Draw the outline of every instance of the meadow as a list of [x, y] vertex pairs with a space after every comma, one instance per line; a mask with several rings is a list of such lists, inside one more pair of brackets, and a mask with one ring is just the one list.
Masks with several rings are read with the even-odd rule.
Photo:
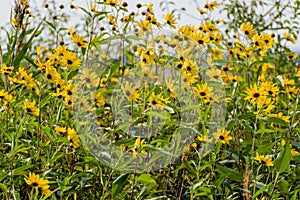
[[[136, 3], [120, 0], [87, 1], [87, 7], [77, 6], [75, 0], [65, 4], [45, 0], [42, 8], [37, 8], [28, 0], [15, 0], [9, 23], [1, 30], [5, 32], [0, 45], [0, 199], [62, 199], [149, 199], [196, 199], [295, 200], [300, 199], [300, 74], [299, 55], [289, 47], [295, 45], [300, 31], [299, 19], [300, 1], [241, 1], [227, 0], [222, 2], [208, 1], [201, 3], [193, 1], [199, 23], [180, 25], [180, 17], [189, 10], [176, 8], [176, 1], [167, 0], [150, 3]], [[82, 16], [81, 20], [71, 23], [70, 18], [75, 15]], [[213, 17], [220, 12], [224, 13], [224, 19]], [[154, 5], [159, 5], [159, 12], [154, 9]]]

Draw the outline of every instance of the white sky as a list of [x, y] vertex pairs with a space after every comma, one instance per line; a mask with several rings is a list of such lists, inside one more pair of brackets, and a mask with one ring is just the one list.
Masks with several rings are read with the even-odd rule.
[[[193, 0], [172, 0], [176, 3], [176, 7], [172, 7], [179, 9], [183, 7], [186, 8], [186, 14], [182, 14], [179, 23], [181, 25], [189, 24], [193, 24], [198, 25], [200, 21], [191, 17], [191, 16], [200, 17], [196, 10], [196, 6]], [[1, 0], [0, 7], [0, 27], [8, 23], [10, 18], [10, 14], [11, 8], [14, 4], [14, 0]], [[136, 10], [136, 4], [140, 2], [142, 3], [157, 2], [161, 2], [161, 0], [127, 0], [129, 6], [129, 10]], [[31, 5], [36, 5], [42, 11], [46, 10], [42, 7], [44, 0], [29, 0]], [[159, 21], [162, 21], [162, 13], [158, 5], [160, 3], [154, 3], [154, 9]], [[86, 7], [89, 1], [90, 0], [74, 0], [74, 5], [78, 5], [84, 7]], [[70, 0], [46, 0], [48, 2], [53, 1], [57, 2], [57, 5], [61, 4], [65, 4], [65, 7], [69, 7]], [[300, 34], [296, 45], [289, 46], [293, 51], [297, 50], [299, 53], [300, 39]], [[222, 18], [219, 12], [214, 15], [216, 16], [211, 16], [216, 19]], [[207, 0], [197, 0], [201, 7]], [[0, 37], [4, 37], [5, 34], [1, 30]], [[75, 19], [79, 20], [78, 16], [75, 16]], [[4, 39], [0, 38], [0, 41]]]

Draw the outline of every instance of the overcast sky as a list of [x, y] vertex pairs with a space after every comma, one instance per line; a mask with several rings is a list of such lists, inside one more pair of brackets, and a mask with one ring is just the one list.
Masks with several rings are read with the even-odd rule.
[[[200, 21], [190, 16], [199, 17], [199, 15], [196, 10], [196, 6], [194, 2], [194, 0], [173, 0], [176, 4], [175, 8], [179, 9], [183, 7], [187, 10], [185, 12], [189, 14], [182, 14], [181, 17], [182, 17], [179, 23], [181, 25], [190, 24], [194, 24], [198, 25]], [[11, 7], [14, 5], [14, 0], [0, 0], [1, 1], [0, 8], [0, 26], [2, 26], [9, 22], [10, 16]], [[127, 1], [129, 5], [129, 10], [136, 10], [136, 9], [135, 5], [139, 2], [145, 3], [154, 2], [162, 2], [159, 0], [127, 0]], [[43, 7], [44, 0], [30, 0], [30, 4], [32, 5], [36, 5], [41, 11], [46, 11]], [[162, 21], [162, 13], [160, 10], [158, 3], [154, 3], [154, 9], [159, 21]], [[70, 6], [69, 5], [70, 0], [47, 0], [48, 2], [53, 1], [57, 2], [57, 5], [61, 4], [65, 4], [66, 7]], [[87, 0], [74, 0], [74, 4], [77, 5], [85, 7], [87, 6]], [[300, 38], [298, 35], [299, 39], [296, 45], [294, 45], [290, 46], [292, 50], [296, 50], [296, 48], [299, 53], [300, 39]], [[216, 14], [212, 17], [216, 19], [223, 17], [218, 13], [214, 13]], [[199, 2], [200, 6], [203, 6], [204, 2], [206, 2], [206, 0], [197, 0], [197, 2]], [[0, 37], [4, 35], [3, 31], [1, 31], [1, 33]], [[76, 16], [77, 18], [78, 20], [78, 16]]]

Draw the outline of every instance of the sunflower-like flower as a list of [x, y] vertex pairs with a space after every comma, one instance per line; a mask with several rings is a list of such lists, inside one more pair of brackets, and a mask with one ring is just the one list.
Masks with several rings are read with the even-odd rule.
[[[292, 146], [290, 143], [290, 153], [292, 157], [297, 156], [299, 153], [296, 149], [292, 148]], [[286, 142], [283, 138], [281, 141], [281, 145], [284, 146], [286, 145]]]
[[96, 87], [98, 85], [99, 81], [98, 77], [97, 79], [97, 74], [95, 72], [91, 72], [87, 69], [85, 67], [85, 70], [84, 68], [80, 77], [80, 81], [81, 79], [83, 86], [84, 84], [87, 88]]
[[228, 77], [230, 81], [234, 82], [233, 83], [239, 82], [244, 79], [240, 76], [236, 75], [229, 75]]
[[249, 100], [252, 104], [257, 103], [259, 103], [265, 100], [266, 95], [266, 91], [265, 91], [261, 88], [260, 88], [256, 86], [258, 85], [254, 84], [250, 86], [251, 87], [246, 90], [247, 96], [243, 99], [245, 100]]
[[268, 166], [272, 166], [274, 165], [272, 161], [267, 154], [265, 157], [264, 155], [260, 155], [257, 151], [256, 153], [256, 157], [253, 159], [255, 160], [262, 164], [267, 166], [270, 167]]
[[143, 143], [146, 141], [145, 140], [144, 138], [142, 141], [140, 137], [138, 137], [135, 142], [133, 149], [132, 147], [133, 157], [136, 158], [137, 154], [147, 154], [147, 151], [142, 148], [148, 145]]
[[36, 102], [34, 99], [33, 102], [30, 103], [28, 99], [25, 99], [23, 107], [26, 112], [36, 116], [39, 116], [40, 109], [35, 107]]
[[293, 44], [297, 43], [296, 42], [296, 40], [287, 32], [284, 33], [284, 38], [285, 38]]
[[54, 83], [59, 83], [61, 79], [61, 76], [54, 67], [50, 66], [49, 65], [46, 69], [46, 73], [45, 75], [48, 81]]
[[213, 135], [217, 142], [220, 142], [222, 144], [229, 144], [229, 141], [233, 139], [231, 135], [230, 137], [229, 134], [230, 132], [224, 129], [220, 130], [216, 131], [218, 132], [213, 133]]
[[212, 49], [212, 59], [214, 60], [218, 60], [223, 58], [224, 56], [223, 52], [219, 49], [221, 48], [215, 47]]
[[255, 32], [253, 28], [253, 25], [252, 24], [248, 22], [247, 24], [244, 23], [242, 24], [240, 30], [241, 28], [241, 32], [242, 30], [244, 34], [249, 37], [252, 38]]
[[276, 87], [276, 84], [273, 84], [273, 83], [269, 81], [264, 81], [266, 82], [262, 82], [261, 85], [262, 90], [266, 92], [269, 97], [277, 97], [278, 93], [279, 93], [279, 89], [277, 85]]
[[71, 40], [77, 47], [82, 48], [87, 48], [88, 44], [85, 40], [84, 36], [78, 35], [79, 34], [74, 34], [71, 36]]
[[198, 32], [194, 32], [193, 36], [192, 34], [192, 39], [198, 44], [203, 47], [204, 47], [205, 44], [209, 43], [210, 40], [208, 35], [204, 35], [202, 31], [196, 31]]
[[220, 69], [213, 67], [215, 68], [212, 68], [206, 72], [206, 75], [209, 76], [211, 81], [220, 81], [224, 75]]
[[262, 33], [260, 37], [261, 37], [261, 41], [263, 42], [263, 47], [269, 48], [273, 48], [272, 47], [274, 44], [274, 38], [270, 35], [272, 34], [266, 33]]
[[163, 94], [155, 94], [155, 92], [152, 92], [148, 100], [149, 105], [153, 108], [156, 109], [163, 110], [161, 109], [165, 108], [166, 104], [164, 104], [169, 102], [169, 99], [167, 98], [165, 98], [161, 95]]
[[5, 75], [11, 75], [13, 72], [14, 67], [12, 66], [10, 66], [10, 67], [5, 64], [1, 64], [3, 65], [0, 65], [0, 74]]
[[126, 82], [125, 85], [121, 85], [121, 88], [123, 92], [124, 93], [126, 98], [130, 101], [136, 102], [138, 100], [139, 96], [139, 95], [135, 87], [133, 87], [133, 84], [128, 82]]
[[68, 132], [67, 131], [66, 127], [62, 127], [58, 126], [56, 127], [55, 128], [55, 132], [60, 134], [64, 133]]
[[287, 95], [289, 99], [294, 99], [297, 94], [299, 89], [295, 86], [288, 86], [286, 87], [285, 88], [285, 92]]
[[202, 99], [210, 99], [211, 94], [213, 89], [212, 88], [207, 86], [207, 83], [203, 83], [205, 84], [197, 85], [197, 86], [193, 88], [197, 96]]
[[70, 144], [70, 146], [75, 148], [75, 149], [81, 146], [80, 145], [79, 143], [80, 143], [79, 137], [75, 131], [74, 129], [68, 128], [68, 129], [67, 133]]
[[119, 6], [119, 0], [104, 0], [104, 3], [108, 5], [115, 6]]
[[198, 12], [202, 15], [207, 14], [207, 11], [199, 8], [196, 8]]
[[205, 8], [211, 11], [218, 7], [219, 6], [221, 5], [215, 2], [217, 1], [213, 1], [210, 3], [206, 3], [204, 6]]
[[172, 13], [167, 13], [167, 14], [164, 18], [164, 19], [169, 26], [175, 29], [176, 28], [175, 24], [177, 24], [176, 20], [174, 18], [174, 14]]
[[24, 179], [27, 184], [35, 188], [38, 193], [38, 191], [39, 187], [41, 189], [43, 194], [45, 195], [49, 195], [51, 194], [51, 190], [49, 189], [50, 185], [49, 187], [49, 181], [45, 179], [41, 178], [40, 177], [40, 176], [30, 172], [28, 178], [26, 175]]
[[281, 119], [285, 121], [286, 122], [290, 122], [289, 117], [290, 119], [290, 116], [286, 116], [282, 114], [284, 113], [280, 112], [276, 114], [268, 114], [269, 117], [273, 117]]
[[61, 56], [61, 61], [62, 67], [80, 66], [81, 62], [80, 61], [75, 54], [70, 51], [66, 51], [62, 57]]

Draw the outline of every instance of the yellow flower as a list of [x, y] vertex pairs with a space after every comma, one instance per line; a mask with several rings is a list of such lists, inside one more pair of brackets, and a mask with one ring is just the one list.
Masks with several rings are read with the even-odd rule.
[[91, 72], [86, 68], [84, 68], [82, 73], [80, 77], [81, 82], [82, 80], [81, 84], [86, 86], [87, 88], [96, 87], [98, 85], [99, 79], [97, 78], [97, 74], [95, 72]]
[[75, 149], [79, 147], [80, 147], [79, 141], [80, 143], [79, 137], [75, 131], [74, 129], [68, 128], [67, 135], [68, 133], [68, 137], [70, 144], [70, 146], [75, 148]]
[[298, 58], [298, 54], [294, 53], [292, 53], [288, 55], [288, 58], [291, 60], [296, 60]]
[[76, 34], [72, 34], [74, 35], [70, 35], [72, 36], [70, 37], [72, 42], [77, 46], [80, 48], [87, 48], [88, 44], [88, 43], [83, 40], [86, 39], [82, 36]]
[[206, 99], [210, 99], [211, 93], [213, 89], [212, 88], [207, 86], [207, 83], [205, 83], [201, 85], [196, 85], [198, 86], [194, 87], [193, 88], [196, 94], [199, 98]]
[[35, 107], [35, 103], [36, 103], [34, 99], [32, 103], [30, 103], [28, 99], [25, 99], [23, 107], [25, 111], [33, 115], [38, 116], [39, 116], [40, 109]]
[[295, 156], [297, 156], [299, 154], [298, 150], [297, 152], [294, 148], [291, 148], [290, 151], [292, 157]]
[[232, 83], [239, 82], [244, 79], [240, 76], [236, 75], [229, 75], [229, 77], [228, 77], [230, 81], [234, 82]]
[[204, 45], [209, 43], [210, 40], [208, 35], [204, 35], [202, 31], [196, 31], [198, 32], [194, 32], [193, 36], [192, 34], [192, 39], [196, 42], [203, 47], [204, 47]]
[[174, 16], [173, 13], [167, 13], [167, 14], [164, 18], [167, 24], [173, 28], [175, 29], [177, 27], [174, 25], [178, 23], [174, 20]]
[[40, 178], [40, 176], [30, 172], [28, 178], [26, 175], [24, 179], [27, 184], [34, 187], [38, 192], [38, 188], [41, 188], [43, 194], [48, 195], [52, 194], [51, 193], [51, 191], [49, 189], [50, 185], [49, 187], [49, 181], [42, 178]]
[[274, 165], [272, 161], [269, 157], [268, 155], [264, 156], [263, 155], [259, 155], [258, 151], [257, 153], [256, 151], [256, 157], [253, 159], [260, 162], [260, 163], [265, 165], [269, 167], [269, 166], [273, 166]]
[[138, 100], [139, 96], [138, 92], [137, 92], [135, 87], [133, 87], [133, 84], [128, 82], [126, 82], [125, 85], [121, 85], [121, 88], [126, 97], [129, 101], [134, 101], [134, 102]]
[[119, 6], [120, 4], [119, 5], [119, 0], [104, 0], [104, 3], [112, 6]]
[[212, 50], [212, 59], [214, 60], [218, 60], [223, 58], [224, 56], [223, 52], [217, 47], [214, 47]]
[[67, 131], [66, 128], [67, 127], [63, 127], [58, 126], [56, 127], [55, 128], [55, 132], [57, 133], [61, 133], [59, 134], [64, 133]]
[[293, 86], [288, 86], [286, 87], [285, 88], [285, 93], [287, 94], [289, 99], [294, 99], [298, 92], [298, 88], [295, 86], [291, 87]]
[[12, 75], [14, 67], [12, 66], [8, 67], [6, 64], [2, 64], [0, 67], [0, 74], [5, 75]]
[[80, 61], [75, 54], [74, 54], [70, 51], [66, 51], [62, 57], [61, 60], [62, 67], [78, 66], [80, 66], [81, 62]]
[[178, 94], [177, 95], [178, 88], [179, 87], [175, 86], [175, 81], [173, 80], [172, 82], [171, 79], [167, 79], [166, 81], [167, 91], [170, 95], [171, 97], [176, 98]]
[[274, 38], [270, 35], [272, 34], [267, 33], [263, 33], [260, 37], [261, 37], [261, 41], [263, 42], [263, 47], [272, 48], [272, 47], [274, 44]]
[[48, 81], [52, 82], [53, 83], [59, 83], [61, 79], [61, 76], [54, 67], [50, 66], [49, 65], [46, 69], [46, 73], [45, 75]]
[[275, 85], [277, 84], [272, 84], [272, 82], [266, 81], [264, 82], [262, 82], [261, 85], [262, 90], [266, 92], [269, 97], [277, 97], [277, 96], [279, 92], [279, 88]]
[[288, 32], [285, 32], [284, 34], [284, 38], [285, 38], [293, 44], [297, 43], [296, 42], [294, 38], [292, 37], [291, 36]]
[[[300, 153], [297, 151], [293, 148], [292, 149], [292, 145], [290, 143], [290, 154], [293, 158], [293, 156], [296, 156]], [[284, 146], [286, 145], [286, 142], [283, 138], [281, 141], [281, 145]]]
[[218, 132], [213, 133], [214, 138], [215, 136], [216, 141], [221, 143], [222, 144], [229, 144], [229, 141], [233, 139], [231, 135], [230, 137], [229, 134], [230, 132], [224, 129], [220, 130], [216, 131]]
[[290, 122], [289, 118], [291, 117], [289, 116], [284, 116], [282, 112], [277, 113], [279, 114], [268, 114], [269, 117], [274, 117], [284, 120], [286, 122]]
[[216, 1], [214, 1], [210, 3], [206, 3], [204, 6], [206, 9], [213, 10], [217, 7], [221, 5], [219, 4], [217, 4]]
[[140, 137], [138, 137], [135, 142], [133, 149], [132, 147], [133, 157], [136, 158], [137, 154], [141, 153], [142, 154], [147, 154], [146, 150], [145, 150], [142, 148], [148, 145], [143, 143], [145, 142], [145, 139], [143, 139], [142, 141]]
[[242, 30], [240, 31], [243, 31], [245, 35], [251, 38], [252, 38], [253, 34], [254, 36], [254, 32], [253, 25], [252, 24], [248, 22], [247, 24], [244, 23], [242, 24], [240, 29]]
[[152, 108], [161, 110], [166, 107], [165, 103], [169, 102], [168, 99], [163, 98], [162, 94], [157, 94], [156, 96], [155, 92], [152, 92], [148, 100], [149, 105], [152, 107]]
[[285, 146], [286, 142], [283, 138], [281, 141], [281, 145], [284, 146]]
[[207, 77], [208, 76], [209, 76], [211, 81], [220, 81], [223, 76], [222, 71], [220, 69], [216, 68], [213, 68], [209, 70], [206, 72]]
[[262, 88], [258, 88], [256, 84], [254, 84], [250, 86], [251, 87], [247, 89], [246, 94], [247, 92], [247, 97], [244, 98], [244, 100], [249, 100], [252, 104], [256, 103], [260, 103], [265, 100], [265, 97], [266, 93]]
[[211, 143], [212, 141], [212, 139], [207, 137], [208, 136], [197, 136], [197, 140], [201, 142]]
[[202, 15], [207, 14], [207, 11], [205, 10], [203, 10], [199, 8], [197, 8], [197, 11]]

